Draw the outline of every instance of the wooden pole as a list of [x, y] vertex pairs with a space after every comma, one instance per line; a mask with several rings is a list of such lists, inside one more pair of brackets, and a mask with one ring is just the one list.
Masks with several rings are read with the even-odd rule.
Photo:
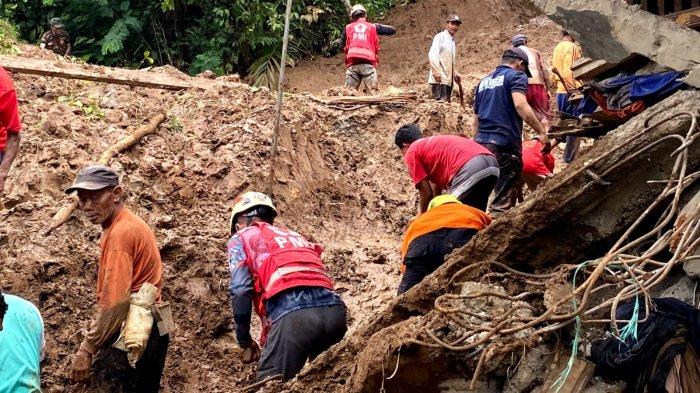
[[287, 0], [285, 15], [285, 21], [280, 69], [277, 91], [276, 114], [273, 137], [270, 156], [270, 163], [271, 167], [270, 172], [269, 187], [268, 194], [272, 195], [274, 182], [275, 178], [274, 173], [275, 158], [277, 153], [279, 134], [279, 129], [281, 121], [282, 111], [283, 88], [285, 77], [285, 71], [287, 59], [287, 53], [289, 37], [290, 16], [293, 0]]

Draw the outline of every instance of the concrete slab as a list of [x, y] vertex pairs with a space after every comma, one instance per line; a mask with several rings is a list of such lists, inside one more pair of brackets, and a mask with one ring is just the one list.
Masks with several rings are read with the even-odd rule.
[[532, 2], [552, 20], [568, 29], [581, 44], [585, 56], [595, 59], [603, 59], [612, 63], [618, 63], [632, 53], [638, 53], [664, 67], [689, 73], [685, 81], [692, 86], [700, 87], [700, 51], [697, 46], [700, 41], [700, 33], [678, 25], [672, 21], [652, 14], [621, 1], [601, 0], [536, 0]]

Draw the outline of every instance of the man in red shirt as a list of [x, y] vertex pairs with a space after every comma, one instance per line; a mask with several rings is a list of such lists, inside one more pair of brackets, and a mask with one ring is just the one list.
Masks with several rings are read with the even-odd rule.
[[423, 137], [419, 125], [411, 123], [399, 128], [395, 136], [395, 143], [401, 150], [409, 172], [414, 184], [419, 191], [420, 201], [420, 214], [427, 210], [430, 200], [446, 191], [456, 197], [462, 203], [485, 211], [488, 203], [488, 198], [498, 179], [500, 171], [496, 158], [490, 151], [472, 140], [461, 136], [451, 135], [440, 135], [429, 137]]
[[363, 5], [357, 4], [352, 7], [351, 16], [353, 22], [346, 26], [341, 35], [340, 40], [344, 45], [346, 72], [346, 86], [358, 89], [363, 79], [370, 94], [377, 94], [378, 78], [376, 68], [379, 62], [378, 54], [379, 50], [379, 35], [393, 35], [396, 31], [393, 27], [379, 24], [368, 23], [366, 19], [367, 13]]
[[543, 145], [537, 138], [523, 142], [522, 157], [523, 162], [522, 179], [532, 192], [546, 179], [553, 176], [553, 172], [555, 165], [555, 157], [550, 153], [542, 153]]
[[5, 182], [18, 151], [21, 137], [20, 136], [21, 125], [15, 88], [9, 75], [1, 66], [0, 69], [0, 197], [4, 192]]

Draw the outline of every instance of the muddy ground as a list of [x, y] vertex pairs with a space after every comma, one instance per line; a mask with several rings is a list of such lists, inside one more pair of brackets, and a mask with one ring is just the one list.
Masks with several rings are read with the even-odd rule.
[[[248, 189], [267, 189], [275, 103], [269, 91], [238, 87], [197, 91], [173, 92], [31, 76], [15, 75], [24, 128], [21, 151], [7, 184], [6, 210], [0, 211], [0, 287], [37, 303], [45, 319], [47, 348], [42, 373], [45, 392], [82, 391], [66, 379], [71, 356], [81, 340], [80, 331], [92, 317], [100, 231], [79, 214], [47, 237], [42, 234], [56, 210], [70, 199], [62, 193], [80, 168], [93, 162], [109, 146], [162, 110], [169, 116], [154, 135], [146, 137], [137, 147], [115, 158], [110, 164], [122, 174], [128, 195], [128, 205], [154, 228], [165, 266], [164, 297], [174, 303], [178, 331], [173, 335], [165, 373], [167, 386], [174, 392], [226, 392], [253, 382], [255, 368], [239, 364], [231, 319], [225, 246], [228, 236], [228, 208], [236, 195]], [[351, 331], [393, 299], [399, 279], [399, 241], [410, 216], [414, 215], [417, 197], [392, 138], [397, 126], [417, 118], [428, 133], [466, 133], [471, 124], [471, 110], [457, 104], [435, 104], [422, 93], [416, 103], [382, 105], [348, 112], [325, 108], [309, 100], [304, 94], [290, 96], [285, 103], [279, 156], [275, 158], [274, 197], [280, 211], [280, 221], [325, 246], [324, 258], [350, 311]], [[422, 18], [429, 10], [458, 11], [466, 23], [459, 38], [460, 66], [469, 91], [479, 77], [491, 70], [514, 32], [524, 31], [542, 42], [538, 47], [548, 56], [559, 32], [555, 25], [540, 18], [530, 20], [531, 11], [511, 8], [508, 2], [489, 2], [490, 6], [428, 0], [399, 8], [386, 22], [412, 32], [384, 40], [380, 72], [383, 88], [391, 84], [422, 91], [427, 65], [426, 56], [429, 38], [440, 26], [438, 15]], [[318, 91], [343, 81], [339, 58], [314, 60], [291, 71], [290, 83], [294, 91]], [[37, 52], [27, 50], [24, 55], [35, 57]]]

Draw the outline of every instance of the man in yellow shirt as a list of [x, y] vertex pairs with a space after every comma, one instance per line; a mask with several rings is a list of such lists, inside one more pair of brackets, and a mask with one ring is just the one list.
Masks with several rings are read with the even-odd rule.
[[[557, 87], [556, 94], [557, 107], [560, 112], [567, 113], [573, 116], [573, 109], [569, 103], [567, 95], [567, 91], [574, 90], [583, 85], [573, 77], [573, 73], [571, 69], [573, 63], [578, 59], [582, 57], [580, 48], [571, 34], [566, 30], [562, 30], [562, 41], [557, 44], [553, 52], [552, 66], [558, 70], [562, 78], [554, 75]], [[574, 160], [578, 151], [580, 140], [578, 137], [568, 136], [566, 139], [566, 146], [564, 154], [564, 162], [569, 163]]]

